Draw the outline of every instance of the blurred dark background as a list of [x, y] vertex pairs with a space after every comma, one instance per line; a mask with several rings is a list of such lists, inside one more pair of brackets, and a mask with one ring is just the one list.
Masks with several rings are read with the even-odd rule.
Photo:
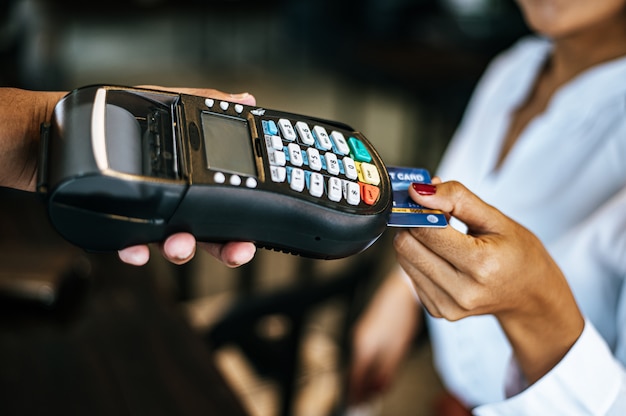
[[[0, 369], [0, 400], [0, 414], [27, 414], [39, 404], [49, 414], [95, 413], [88, 408], [106, 400], [109, 414], [168, 414], [167, 408], [179, 409], [174, 414], [207, 414], [207, 403], [193, 395], [220, 379], [200, 362], [214, 360], [254, 416], [292, 414], [327, 415], [339, 400], [349, 325], [394, 259], [388, 235], [365, 252], [350, 259], [325, 262], [261, 250], [250, 265], [230, 270], [201, 251], [187, 266], [175, 267], [163, 261], [156, 249], [148, 266], [139, 269], [123, 265], [114, 256], [85, 253], [64, 242], [49, 228], [41, 202], [33, 195], [0, 189], [0, 305], [5, 319], [0, 319]], [[37, 90], [68, 90], [93, 83], [202, 87], [255, 94], [258, 105], [342, 121], [364, 132], [388, 164], [435, 168], [460, 119], [473, 87], [490, 59], [527, 32], [514, 0], [100, 0], [2, 0], [0, 10], [0, 85]], [[429, 400], [439, 387], [426, 344], [419, 343], [393, 390], [369, 409], [371, 415], [428, 415]], [[167, 390], [168, 381], [189, 387], [183, 395], [180, 387]], [[73, 379], [75, 384], [54, 385], [57, 378]]]
[[[424, 154], [413, 151], [409, 160], [403, 160], [389, 149], [388, 163], [413, 163], [434, 169], [438, 155], [459, 119], [469, 94], [489, 59], [527, 31], [513, 0], [388, 0], [384, 1], [282, 0], [113, 0], [94, 2], [75, 0], [5, 0], [0, 7], [0, 84], [31, 89], [66, 90], [92, 83], [140, 84], [212, 87], [227, 91], [250, 91], [264, 105], [276, 104], [337, 117], [360, 128], [380, 147], [385, 148], [385, 138], [367, 133], [363, 105], [382, 95], [420, 121], [418, 126], [405, 126], [401, 141], [392, 140], [395, 149], [426, 141]], [[334, 113], [329, 115], [327, 106], [299, 105], [314, 90], [315, 83], [320, 83], [321, 93], [330, 94], [323, 88], [330, 83]], [[296, 102], [290, 99], [295, 90], [302, 97]]]

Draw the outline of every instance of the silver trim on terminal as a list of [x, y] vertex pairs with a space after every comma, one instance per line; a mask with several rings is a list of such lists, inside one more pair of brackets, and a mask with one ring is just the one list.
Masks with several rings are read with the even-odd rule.
[[91, 132], [92, 148], [97, 167], [102, 171], [109, 169], [108, 158], [106, 147], [105, 126], [106, 128], [106, 94], [107, 92], [105, 88], [99, 88], [96, 92], [93, 107], [91, 124], [92, 128]]

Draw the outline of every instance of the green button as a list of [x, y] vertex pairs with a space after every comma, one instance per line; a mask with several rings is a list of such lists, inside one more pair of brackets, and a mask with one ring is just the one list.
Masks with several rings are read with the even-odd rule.
[[360, 162], [371, 162], [372, 158], [364, 143], [356, 138], [354, 137], [349, 137], [348, 144], [351, 150], [351, 154], [353, 159]]

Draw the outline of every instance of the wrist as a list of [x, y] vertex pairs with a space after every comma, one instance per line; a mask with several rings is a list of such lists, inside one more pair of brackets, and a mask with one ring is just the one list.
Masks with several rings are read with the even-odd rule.
[[28, 191], [35, 191], [36, 183], [37, 159], [40, 135], [40, 127], [42, 123], [50, 120], [55, 104], [66, 94], [62, 92], [40, 92], [11, 88], [0, 88], [0, 149], [0, 185]]
[[564, 278], [562, 283], [566, 286], [563, 291], [557, 290], [553, 291], [543, 290], [543, 294], [552, 292], [554, 296], [544, 296], [528, 303], [530, 307], [525, 311], [512, 311], [498, 315], [497, 318], [511, 344], [515, 358], [527, 381], [531, 384], [537, 381], [556, 366], [580, 337], [584, 327], [584, 319]]

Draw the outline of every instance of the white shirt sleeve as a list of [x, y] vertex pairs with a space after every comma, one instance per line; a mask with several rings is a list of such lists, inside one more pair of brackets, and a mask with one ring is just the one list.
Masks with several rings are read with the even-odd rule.
[[586, 320], [584, 330], [580, 337], [563, 359], [546, 375], [535, 383], [514, 396], [500, 402], [479, 406], [473, 410], [473, 414], [482, 416], [497, 415], [566, 415], [570, 416], [583, 415], [626, 415], [626, 369], [613, 355], [607, 344], [590, 322]]

